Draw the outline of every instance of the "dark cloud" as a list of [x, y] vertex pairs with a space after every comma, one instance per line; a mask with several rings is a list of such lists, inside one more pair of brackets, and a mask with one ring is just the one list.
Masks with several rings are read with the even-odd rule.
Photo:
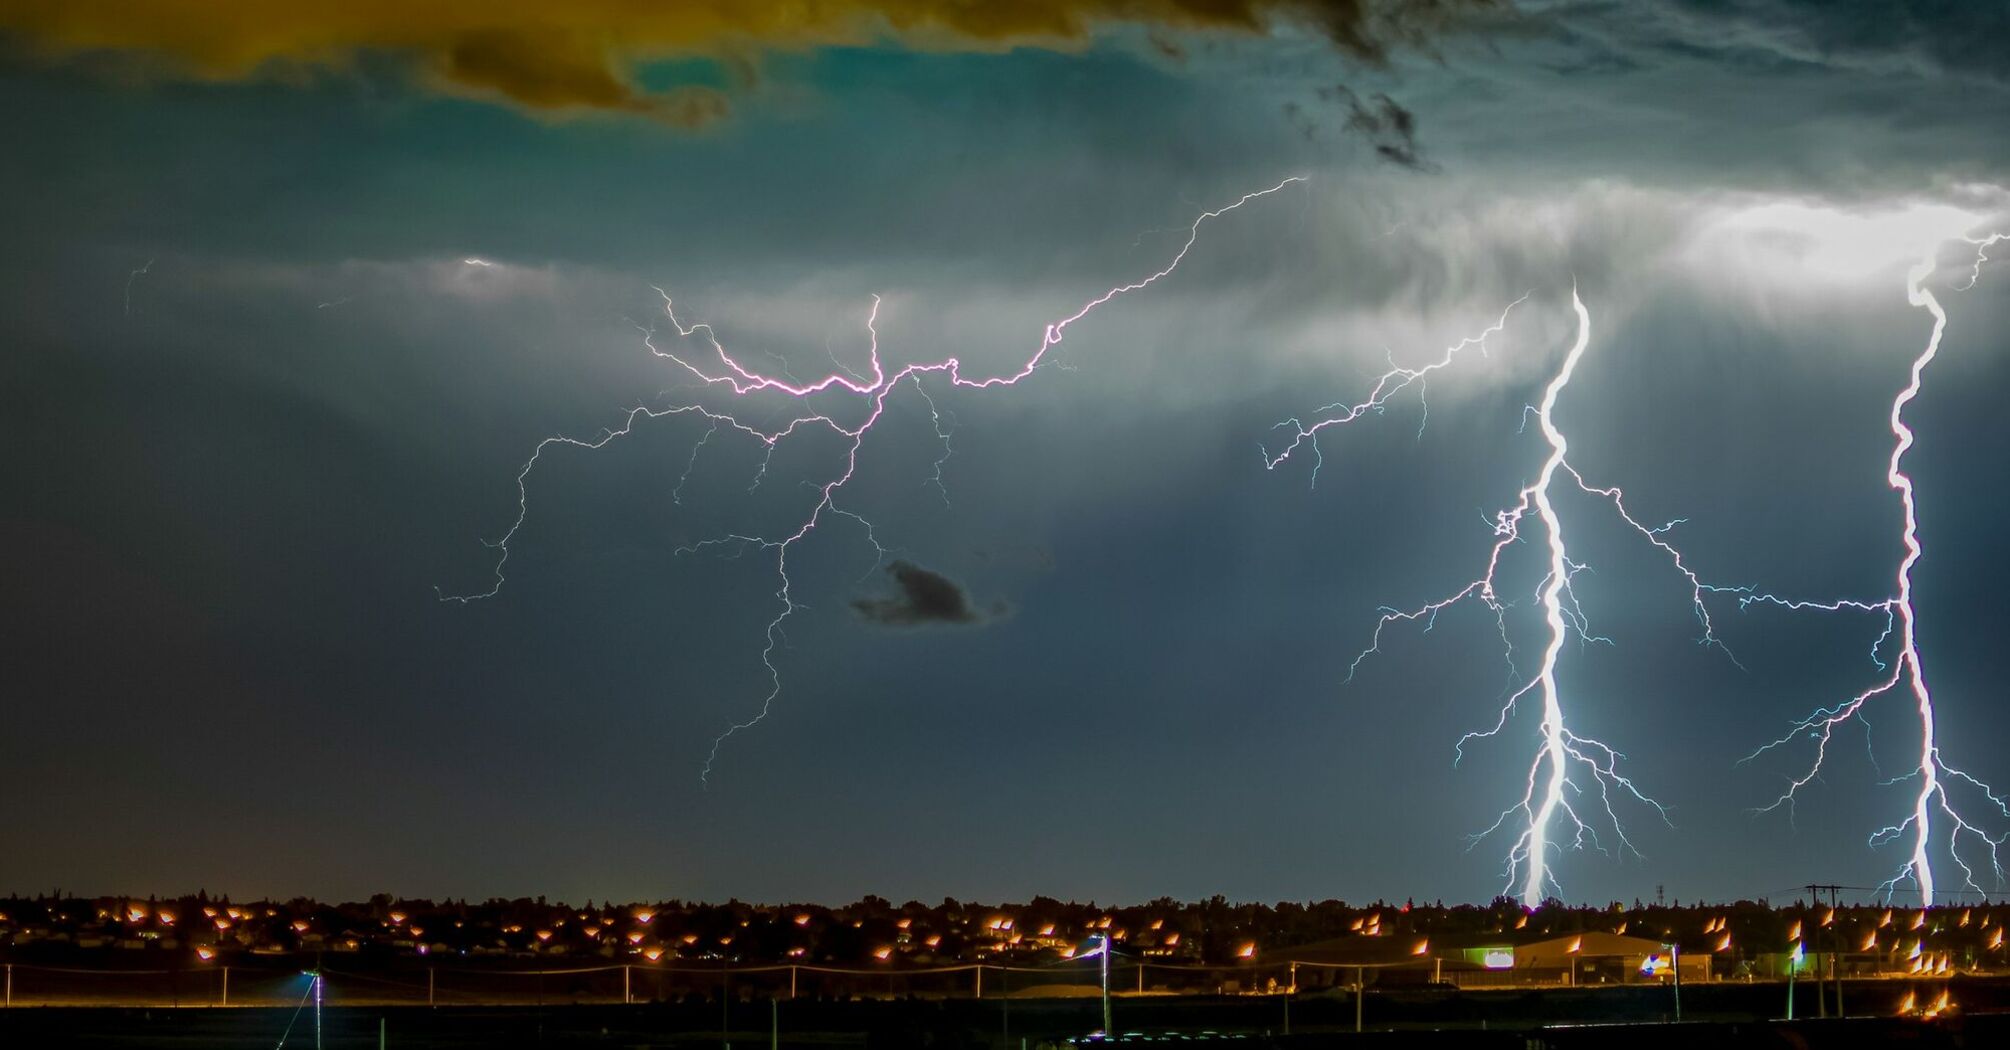
[[2010, 36], [2010, 6], [2001, 3], [1917, 2], [1910, 0], [1740, 0], [1663, 0], [1669, 10], [1711, 29], [1710, 39], [1719, 49], [1758, 48], [1805, 61], [1839, 65], [1876, 66], [1908, 65], [1925, 70], [1979, 76], [1998, 81], [2010, 80], [2010, 52], [2002, 46]]
[[895, 594], [855, 599], [851, 606], [866, 621], [886, 626], [905, 627], [939, 624], [976, 625], [999, 617], [1009, 611], [1003, 602], [995, 603], [988, 611], [977, 608], [962, 585], [946, 576], [904, 560], [895, 560], [885, 569], [897, 588]]
[[118, 5], [0, 0], [0, 26], [49, 56], [112, 52], [162, 58], [175, 68], [207, 78], [234, 79], [274, 69], [342, 67], [372, 53], [404, 55], [436, 86], [452, 92], [504, 100], [532, 110], [633, 111], [684, 124], [701, 124], [725, 113], [725, 97], [714, 89], [686, 87], [655, 93], [635, 83], [635, 66], [652, 58], [700, 56], [742, 63], [750, 51], [896, 42], [927, 50], [995, 50], [1020, 46], [1076, 48], [1104, 25], [1129, 24], [1148, 28], [1161, 51], [1179, 48], [1163, 33], [1189, 31], [1257, 33], [1279, 24], [1299, 25], [1321, 34], [1342, 52], [1379, 65], [1397, 48], [1427, 48], [1431, 39], [1476, 14], [1505, 10], [1505, 0], [1005, 0], [975, 5], [961, 0], [845, 0], [817, 5], [654, 3], [643, 0], [573, 0], [560, 4], [520, 0], [456, 0], [410, 5], [357, 4], [346, 0], [311, 0], [282, 4], [228, 0], [139, 0]]
[[[1340, 106], [1346, 111], [1342, 131], [1364, 138], [1382, 160], [1414, 171], [1435, 173], [1437, 166], [1424, 158], [1417, 140], [1417, 122], [1414, 114], [1385, 93], [1376, 93], [1365, 99], [1343, 84], [1319, 89], [1318, 96], [1322, 101]], [[1286, 115], [1308, 140], [1317, 137], [1320, 124], [1306, 108], [1294, 102], [1285, 105]]]

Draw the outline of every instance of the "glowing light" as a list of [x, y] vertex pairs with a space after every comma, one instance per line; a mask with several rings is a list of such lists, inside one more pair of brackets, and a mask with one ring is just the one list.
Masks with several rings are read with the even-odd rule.
[[[729, 353], [708, 324], [685, 325], [678, 320], [668, 293], [662, 293], [666, 318], [682, 339], [702, 339], [716, 365], [702, 365], [656, 345], [653, 331], [644, 331], [644, 345], [656, 356], [676, 366], [710, 390], [737, 397], [766, 392], [800, 400], [820, 392], [848, 393], [861, 399], [862, 420], [848, 425], [831, 415], [805, 408], [785, 425], [764, 429], [699, 404], [632, 408], [623, 424], [593, 440], [551, 436], [538, 444], [517, 475], [518, 514], [496, 543], [492, 585], [484, 592], [438, 596], [444, 601], [468, 602], [494, 597], [502, 588], [511, 545], [528, 517], [528, 477], [545, 451], [555, 445], [595, 450], [629, 433], [640, 421], [690, 414], [758, 441], [769, 456], [782, 441], [800, 431], [827, 430], [848, 444], [841, 470], [817, 484], [815, 504], [793, 528], [772, 536], [737, 532], [679, 549], [682, 554], [717, 548], [760, 551], [773, 557], [778, 611], [768, 623], [760, 658], [770, 683], [757, 714], [731, 724], [717, 737], [699, 775], [706, 783], [721, 746], [732, 736], [763, 721], [781, 690], [781, 673], [773, 661], [787, 620], [802, 606], [794, 599], [788, 561], [797, 544], [831, 518], [844, 518], [860, 526], [876, 553], [885, 556], [868, 520], [837, 505], [837, 498], [856, 473], [864, 440], [884, 414], [889, 396], [907, 379], [919, 390], [924, 378], [939, 377], [950, 387], [976, 390], [1015, 385], [1048, 362], [1070, 327], [1115, 298], [1151, 287], [1175, 272], [1196, 244], [1204, 224], [1305, 180], [1293, 176], [1195, 217], [1182, 244], [1162, 267], [1140, 278], [1108, 288], [1067, 315], [1044, 324], [1037, 348], [1016, 367], [986, 377], [968, 377], [958, 357], [905, 364], [889, 373], [880, 356], [874, 321], [880, 304], [876, 296], [865, 326], [870, 336], [869, 377], [839, 369], [809, 384], [789, 381], [754, 372]], [[480, 266], [484, 261], [470, 258], [463, 262]]]
[[1796, 279], [1860, 280], [1917, 258], [1973, 227], [1979, 218], [1975, 213], [1942, 203], [1912, 202], [1895, 207], [1846, 211], [1797, 202], [1771, 202], [1730, 212], [1703, 233], [1705, 242], [1730, 241], [1752, 264], [1793, 273]]
[[652, 909], [646, 908], [637, 908], [632, 913], [632, 917], [639, 923], [646, 925], [653, 921], [656, 913]]
[[812, 919], [811, 915], [807, 913], [799, 913], [794, 916], [793, 920], [794, 924], [800, 927], [806, 927]]
[[1514, 952], [1509, 949], [1485, 949], [1482, 958], [1482, 965], [1488, 969], [1512, 969], [1515, 962]]
[[1257, 950], [1257, 945], [1253, 942], [1245, 942], [1236, 949], [1236, 957], [1241, 959], [1248, 960], [1254, 958]]
[[1414, 956], [1423, 956], [1429, 953], [1429, 940], [1425, 939], [1417, 942], [1410, 953]]
[[215, 950], [205, 946], [196, 948], [196, 953], [199, 959], [206, 962], [213, 960], [216, 956]]
[[893, 949], [889, 946], [881, 946], [873, 951], [873, 957], [877, 960], [883, 962], [887, 961], [890, 957]]
[[664, 948], [653, 946], [643, 950], [642, 953], [647, 960], [651, 962], [659, 961], [665, 953]]

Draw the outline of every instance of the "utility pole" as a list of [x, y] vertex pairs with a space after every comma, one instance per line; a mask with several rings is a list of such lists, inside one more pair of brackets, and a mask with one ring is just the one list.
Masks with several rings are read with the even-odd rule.
[[[435, 1007], [435, 979], [436, 967], [428, 967], [428, 1004], [429, 1008]], [[624, 975], [624, 988], [625, 986], [625, 973]]]
[[[1840, 929], [1839, 925], [1833, 929], [1837, 949], [1835, 965], [1835, 990], [1837, 1015], [1839, 1019], [1846, 1016], [1843, 1003], [1843, 973], [1841, 965], [1841, 957], [1843, 946]], [[1839, 896], [1840, 886], [1832, 885], [1828, 887], [1831, 894], [1831, 912], [1839, 911]]]
[[1290, 1006], [1296, 983], [1297, 963], [1292, 961], [1289, 972], [1289, 983], [1286, 988], [1283, 1001], [1283, 1032], [1286, 1036], [1290, 1035]]
[[771, 997], [771, 1050], [779, 1050], [779, 1000]]
[[323, 1050], [322, 1006], [324, 979], [318, 968], [313, 979], [315, 1014], [316, 1050]]
[[1821, 900], [1821, 892], [1825, 890], [1829, 893], [1829, 909], [1831, 917], [1829, 941], [1830, 945], [1828, 975], [1824, 976], [1818, 967], [1817, 975], [1818, 987], [1818, 1012], [1821, 1017], [1827, 1017], [1827, 994], [1828, 976], [1832, 976], [1835, 987], [1836, 1014], [1839, 1018], [1844, 1016], [1842, 989], [1843, 972], [1841, 964], [1844, 947], [1840, 926], [1832, 920], [1839, 914], [1839, 892], [1842, 887], [1835, 884], [1809, 884], [1807, 888], [1814, 903], [1819, 907]]
[[1363, 1029], [1363, 1023], [1365, 988], [1364, 970], [1363, 966], [1354, 966], [1355, 986], [1355, 1014], [1354, 1031], [1359, 1034]]
[[228, 1007], [228, 997], [229, 967], [226, 965], [220, 968], [221, 977], [220, 1006]]
[[1101, 962], [1103, 1021], [1103, 1029], [1106, 1039], [1114, 1036], [1113, 1030], [1109, 984], [1110, 966], [1110, 957], [1112, 950], [1110, 935], [1106, 932], [1102, 934], [1103, 948]]

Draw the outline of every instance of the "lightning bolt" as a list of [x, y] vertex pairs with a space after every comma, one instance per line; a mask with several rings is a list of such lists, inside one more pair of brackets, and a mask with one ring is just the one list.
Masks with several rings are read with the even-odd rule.
[[[766, 626], [760, 658], [770, 685], [753, 717], [729, 725], [715, 740], [699, 775], [707, 784], [720, 750], [729, 738], [765, 720], [782, 689], [782, 675], [774, 660], [788, 619], [802, 606], [795, 598], [788, 562], [796, 546], [833, 517], [856, 523], [879, 558], [885, 556], [870, 520], [838, 505], [838, 498], [857, 471], [864, 442], [884, 414], [889, 397], [908, 378], [927, 402], [947, 459], [949, 439], [922, 380], [931, 378], [945, 387], [978, 390], [1014, 386], [1050, 362], [1050, 352], [1062, 342], [1069, 327], [1116, 298], [1151, 287], [1172, 274], [1195, 247], [1204, 224], [1307, 179], [1295, 175], [1197, 216], [1187, 227], [1187, 237], [1167, 263], [1143, 277], [1110, 287], [1063, 317], [1044, 324], [1037, 346], [1018, 367], [992, 375], [967, 376], [958, 357], [910, 363], [890, 370], [881, 356], [876, 325], [880, 301], [875, 295], [865, 323], [869, 336], [869, 368], [861, 374], [833, 360], [834, 372], [811, 382], [756, 371], [731, 354], [708, 323], [683, 324], [668, 293], [659, 288], [665, 317], [684, 344], [701, 344], [703, 358], [657, 344], [652, 330], [644, 329], [644, 347], [707, 389], [733, 401], [764, 395], [801, 405], [799, 412], [778, 428], [746, 423], [731, 413], [697, 404], [632, 408], [621, 425], [589, 440], [555, 435], [539, 442], [517, 474], [517, 516], [499, 540], [486, 544], [497, 552], [489, 589], [460, 595], [435, 590], [442, 601], [465, 603], [496, 597], [506, 582], [505, 568], [528, 516], [530, 476], [545, 452], [564, 446], [593, 451], [631, 433], [641, 423], [670, 416], [693, 415], [709, 421], [704, 443], [719, 429], [745, 436], [762, 445], [764, 457], [757, 485], [775, 448], [799, 432], [829, 431], [847, 444], [841, 469], [813, 486], [817, 498], [793, 528], [775, 535], [731, 533], [678, 548], [681, 555], [719, 548], [763, 552], [774, 559], [776, 613]], [[863, 412], [854, 423], [809, 407], [807, 401], [825, 393], [850, 396]], [[467, 258], [466, 266], [489, 266], [487, 260]], [[942, 460], [938, 460], [933, 484], [939, 485]]]
[[[1384, 608], [1367, 645], [1349, 667], [1349, 681], [1366, 657], [1378, 652], [1384, 632], [1393, 625], [1421, 623], [1427, 632], [1442, 612], [1460, 603], [1477, 602], [1494, 616], [1512, 683], [1492, 727], [1464, 734], [1454, 750], [1462, 756], [1466, 743], [1499, 735], [1529, 698], [1540, 701], [1538, 741], [1520, 797], [1474, 838], [1475, 843], [1515, 824], [1518, 828], [1506, 862], [1507, 888], [1532, 907], [1559, 886], [1551, 870], [1551, 854], [1588, 845], [1602, 850], [1595, 827], [1578, 808], [1594, 801], [1622, 850], [1637, 854], [1621, 823], [1615, 803], [1630, 799], [1668, 820], [1668, 811], [1620, 770], [1625, 755], [1607, 744], [1574, 731], [1567, 721], [1558, 668], [1563, 649], [1573, 634], [1586, 643], [1609, 641], [1592, 633], [1571, 584], [1584, 565], [1570, 558], [1563, 521], [1553, 501], [1554, 491], [1566, 483], [1610, 506], [1622, 522], [1665, 555], [1689, 587], [1689, 600], [1701, 627], [1698, 642], [1728, 652], [1716, 635], [1704, 598], [1712, 592], [1666, 537], [1679, 520], [1650, 527], [1628, 509], [1622, 489], [1589, 483], [1568, 460], [1569, 441], [1555, 420], [1555, 409], [1591, 342], [1591, 317], [1575, 287], [1570, 301], [1578, 323], [1574, 342], [1545, 387], [1539, 404], [1528, 408], [1523, 419], [1534, 416], [1548, 451], [1534, 481], [1521, 488], [1513, 504], [1487, 520], [1494, 539], [1479, 575], [1444, 597], [1410, 609]], [[1428, 378], [1474, 348], [1484, 355], [1487, 340], [1504, 329], [1512, 312], [1529, 298], [1525, 294], [1508, 306], [1490, 327], [1455, 344], [1434, 360], [1417, 368], [1391, 365], [1360, 402], [1327, 405], [1310, 423], [1294, 418], [1278, 425], [1291, 435], [1279, 453], [1265, 452], [1265, 465], [1274, 470], [1302, 448], [1311, 449], [1317, 469], [1319, 433], [1382, 409], [1393, 396], [1414, 385], [1422, 396]], [[1510, 605], [1496, 584], [1506, 555], [1532, 517], [1546, 538], [1546, 571], [1535, 593], [1547, 634], [1537, 670], [1525, 676], [1516, 669], [1506, 618]]]
[[133, 285], [139, 276], [147, 275], [155, 260], [151, 258], [140, 267], [130, 271], [127, 282], [125, 283], [123, 297], [123, 313], [129, 316], [131, 311], [131, 293]]
[[[1802, 738], [1815, 740], [1814, 757], [1763, 812], [1793, 806], [1799, 792], [1822, 771], [1835, 731], [1851, 720], [1862, 722], [1865, 707], [1882, 696], [1909, 693], [1920, 730], [1920, 748], [1914, 769], [1887, 783], [1916, 781], [1909, 812], [1901, 821], [1879, 828], [1868, 839], [1874, 848], [1910, 837], [1909, 857], [1880, 888], [1888, 897], [1907, 880], [1919, 891], [1923, 907], [1933, 905], [1937, 893], [1932, 854], [1936, 814], [1947, 821], [1946, 852], [1962, 873], [1962, 884], [1977, 895], [1984, 892], [1961, 848], [1966, 841], [1983, 852], [1999, 885], [2006, 879], [2001, 852], [2010, 832], [1993, 836], [1961, 813], [1949, 792], [1950, 784], [1964, 785], [2004, 818], [2010, 818], [2010, 797], [1943, 759], [1937, 734], [1935, 712], [1918, 642], [1913, 570], [1925, 553], [1919, 537], [1915, 485], [1902, 464], [1916, 437], [1904, 417], [1905, 408], [1921, 393], [1925, 372], [1937, 356], [1949, 318], [1937, 298], [1923, 283], [1936, 271], [1938, 250], [1932, 250], [1907, 273], [1907, 301], [1927, 311], [1933, 321], [1924, 347], [1912, 361], [1907, 384], [1894, 396], [1888, 417], [1894, 443], [1887, 470], [1887, 485], [1898, 494], [1903, 516], [1901, 537], [1904, 553], [1896, 569], [1895, 595], [1880, 601], [1795, 601], [1746, 589], [1739, 601], [1829, 612], [1853, 610], [1883, 614], [1886, 626], [1872, 646], [1872, 657], [1883, 675], [1879, 681], [1843, 702], [1817, 710], [1794, 724], [1787, 733], [1747, 755], [1747, 762]], [[1962, 238], [1975, 248], [1975, 261], [1959, 290], [1973, 288], [1987, 259], [1987, 249], [2010, 235], [1998, 233], [1981, 238]], [[1888, 661], [1880, 654], [1895, 637], [1898, 653]]]

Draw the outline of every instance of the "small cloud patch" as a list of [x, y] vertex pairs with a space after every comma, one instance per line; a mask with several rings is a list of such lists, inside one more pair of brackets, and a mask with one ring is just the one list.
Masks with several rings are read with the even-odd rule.
[[1010, 611], [1004, 602], [995, 602], [988, 608], [979, 608], [962, 585], [946, 576], [905, 560], [894, 560], [885, 570], [894, 583], [894, 593], [855, 599], [851, 604], [854, 611], [867, 622], [888, 627], [914, 627], [932, 624], [977, 625], [1000, 619]]

